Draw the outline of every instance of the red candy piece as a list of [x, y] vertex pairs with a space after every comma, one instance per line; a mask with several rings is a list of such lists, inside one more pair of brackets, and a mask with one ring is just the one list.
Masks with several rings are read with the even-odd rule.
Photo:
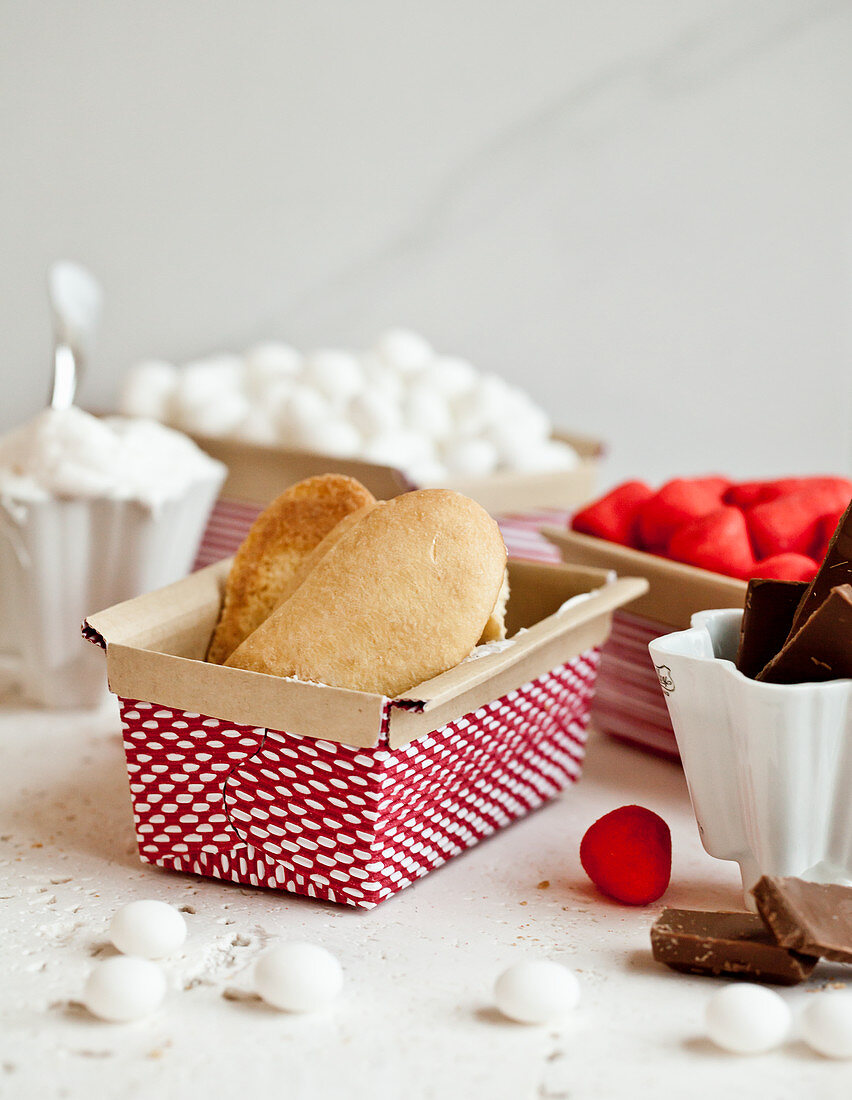
[[766, 558], [756, 563], [751, 572], [751, 577], [795, 581], [809, 581], [813, 579], [818, 568], [817, 562], [809, 557], [794, 553], [783, 553]]
[[685, 525], [720, 508], [723, 494], [730, 483], [721, 477], [700, 479], [675, 479], [668, 482], [639, 509], [638, 534], [641, 547], [653, 553], [665, 554], [675, 532]]
[[571, 526], [575, 531], [629, 546], [635, 545], [635, 530], [639, 506], [654, 495], [654, 491], [642, 481], [628, 481], [618, 486], [603, 497], [575, 514]]
[[821, 522], [825, 515], [831, 513], [839, 515], [848, 505], [852, 493], [841, 479], [835, 479], [833, 484], [810, 485], [786, 492], [772, 500], [755, 505], [745, 513], [749, 530], [757, 555], [761, 558], [789, 552], [810, 556], [820, 538]]
[[673, 559], [718, 573], [743, 578], [751, 575], [755, 562], [744, 515], [738, 508], [728, 506], [719, 509], [682, 527], [672, 537], [669, 547], [669, 556]]
[[670, 830], [664, 820], [655, 813], [641, 806], [627, 805], [612, 811], [597, 821], [586, 831], [579, 848], [582, 866], [592, 881], [604, 894], [630, 905], [645, 905], [658, 899], [666, 890], [670, 881], [672, 851]]
[[773, 500], [787, 493], [805, 489], [821, 490], [827, 488], [843, 488], [847, 494], [847, 498], [852, 495], [852, 483], [848, 479], [837, 477], [790, 477], [768, 481], [754, 481], [731, 486], [724, 494], [724, 503], [747, 509], [757, 504]]

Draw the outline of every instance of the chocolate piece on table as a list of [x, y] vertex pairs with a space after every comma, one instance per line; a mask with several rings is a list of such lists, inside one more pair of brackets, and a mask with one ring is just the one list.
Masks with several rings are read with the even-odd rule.
[[748, 677], [753, 679], [781, 649], [790, 631], [796, 610], [808, 586], [806, 582], [758, 578], [749, 581], [744, 606], [739, 646], [735, 663], [738, 670]]
[[755, 678], [759, 681], [780, 684], [821, 682], [852, 677], [852, 585], [846, 584], [832, 589], [829, 595], [798, 631], [789, 638], [780, 651]]
[[709, 912], [666, 908], [651, 928], [652, 953], [655, 959], [676, 970], [688, 973], [706, 974], [788, 985], [796, 984], [809, 976], [818, 959], [780, 946], [756, 914], [735, 912]]
[[852, 887], [830, 884], [819, 884], [792, 877], [763, 876], [752, 890], [760, 915], [780, 946], [810, 955], [817, 955], [837, 962], [852, 963]]
[[800, 629], [808, 618], [828, 597], [832, 589], [841, 585], [852, 583], [852, 500], [841, 518], [828, 546], [826, 554], [815, 577], [802, 597], [791, 628], [791, 635]]

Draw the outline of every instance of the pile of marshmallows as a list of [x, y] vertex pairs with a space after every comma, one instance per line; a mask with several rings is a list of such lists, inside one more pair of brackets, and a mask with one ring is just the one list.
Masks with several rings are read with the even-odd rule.
[[179, 368], [162, 361], [141, 362], [127, 373], [119, 405], [124, 415], [153, 418], [185, 432], [302, 449], [340, 458], [355, 458], [402, 469], [418, 486], [438, 485], [448, 478], [486, 476], [500, 470], [535, 473], [572, 469], [579, 463], [577, 452], [567, 444], [553, 439], [550, 418], [525, 392], [493, 374], [479, 372], [464, 359], [439, 355], [416, 333], [396, 328], [383, 334], [369, 352], [322, 350], [303, 355], [284, 343], [267, 343], [250, 349], [243, 356], [223, 354], [190, 362]]
[[[115, 914], [110, 926], [110, 940], [123, 954], [97, 963], [86, 984], [83, 1001], [94, 1016], [113, 1022], [127, 1022], [144, 1018], [159, 1009], [168, 990], [165, 975], [155, 961], [177, 951], [186, 940], [186, 924], [180, 912], [165, 902], [142, 899], [126, 905]], [[270, 1007], [296, 1013], [311, 1013], [330, 1008], [343, 988], [343, 972], [338, 960], [324, 948], [310, 943], [286, 942], [268, 949], [255, 963], [253, 977], [254, 992]], [[706, 1034], [718, 1047], [748, 1055], [765, 1051], [783, 1042], [791, 1028], [791, 1012], [779, 994], [753, 984], [732, 984], [716, 992], [707, 1003], [705, 1013]], [[557, 1023], [580, 1003], [580, 986], [573, 972], [557, 962], [539, 959], [517, 962], [498, 977], [494, 990], [495, 1006], [508, 1018], [526, 1024]], [[802, 1015], [802, 1036], [810, 1046], [827, 1057], [852, 1058], [852, 995], [826, 994], [813, 997]]]

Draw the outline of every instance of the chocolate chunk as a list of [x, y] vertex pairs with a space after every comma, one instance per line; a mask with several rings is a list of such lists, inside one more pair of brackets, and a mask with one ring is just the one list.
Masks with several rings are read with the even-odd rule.
[[798, 878], [763, 876], [752, 890], [760, 914], [779, 946], [843, 963], [852, 963], [852, 888], [838, 885], [811, 883]]
[[852, 583], [852, 500], [841, 518], [828, 546], [826, 554], [815, 577], [802, 597], [791, 628], [791, 635], [800, 629], [817, 608], [827, 599], [832, 589], [839, 586]]
[[736, 912], [708, 912], [666, 908], [650, 930], [653, 958], [680, 972], [739, 978], [776, 984], [791, 985], [802, 981], [813, 971], [818, 959], [780, 946], [756, 914]]
[[789, 638], [780, 651], [755, 678], [759, 681], [780, 684], [819, 682], [852, 677], [852, 585], [847, 584], [832, 589], [829, 595], [798, 631]]
[[744, 606], [739, 647], [735, 662], [738, 670], [748, 677], [753, 679], [781, 649], [790, 631], [796, 610], [808, 586], [806, 582], [756, 578], [749, 581]]

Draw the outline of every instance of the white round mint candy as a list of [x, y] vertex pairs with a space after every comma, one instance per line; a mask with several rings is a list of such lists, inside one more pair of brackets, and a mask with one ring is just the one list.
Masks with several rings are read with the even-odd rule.
[[397, 467], [406, 468], [417, 463], [435, 458], [435, 450], [431, 440], [417, 432], [398, 429], [383, 433], [365, 441], [361, 456], [367, 461]]
[[118, 956], [96, 963], [86, 983], [83, 998], [85, 1005], [92, 1014], [102, 1019], [114, 1022], [127, 1022], [144, 1018], [157, 1010], [165, 998], [167, 986], [165, 976], [158, 965], [146, 959], [128, 956]]
[[314, 386], [335, 405], [340, 406], [344, 405], [362, 389], [364, 382], [363, 373], [358, 358], [354, 355], [347, 352], [331, 350], [322, 350], [313, 353], [306, 358], [304, 366], [304, 379], [307, 384]]
[[179, 911], [167, 903], [157, 900], [138, 900], [127, 904], [117, 911], [110, 924], [109, 937], [114, 946], [123, 953], [148, 959], [162, 958], [180, 948], [186, 939], [187, 930], [185, 919]]
[[383, 333], [377, 342], [375, 349], [384, 360], [405, 374], [418, 371], [424, 368], [433, 357], [432, 348], [424, 338], [413, 331], [401, 328], [394, 328]]
[[296, 1013], [314, 1012], [327, 1008], [339, 995], [343, 985], [343, 971], [336, 957], [322, 947], [307, 943], [291, 942], [276, 946], [267, 951], [257, 960], [254, 970], [254, 989], [264, 1001], [274, 1007]]
[[377, 354], [370, 351], [361, 356], [360, 361], [364, 378], [364, 392], [377, 394], [382, 397], [397, 403], [401, 400], [405, 389], [405, 377], [392, 365], [387, 363]]
[[169, 403], [177, 384], [178, 376], [176, 368], [168, 362], [157, 360], [152, 360], [136, 364], [125, 374], [119, 404], [119, 411], [126, 416], [143, 417], [162, 421], [167, 418]]
[[234, 430], [234, 437], [250, 443], [264, 445], [272, 445], [278, 442], [278, 433], [273, 415], [261, 408], [253, 406], [247, 416]]
[[531, 960], [517, 963], [505, 970], [497, 980], [494, 993], [496, 1006], [506, 1016], [521, 1023], [542, 1024], [555, 1020], [567, 1014], [577, 1006], [580, 996], [579, 984], [573, 972], [561, 964], [548, 960]]
[[806, 1005], [801, 1018], [801, 1031], [805, 1042], [815, 1050], [826, 1057], [837, 1059], [852, 1059], [852, 995], [836, 992], [829, 992], [813, 995]]
[[484, 439], [473, 438], [458, 441], [446, 447], [443, 457], [449, 473], [454, 476], [469, 477], [478, 477], [490, 475], [497, 466], [498, 459], [496, 450], [493, 444]]
[[754, 1054], [767, 1051], [779, 1045], [786, 1037], [790, 1029], [791, 1015], [786, 1002], [776, 993], [759, 984], [730, 984], [712, 995], [705, 1006], [705, 1024], [707, 1036], [718, 1046], [733, 1053]]

